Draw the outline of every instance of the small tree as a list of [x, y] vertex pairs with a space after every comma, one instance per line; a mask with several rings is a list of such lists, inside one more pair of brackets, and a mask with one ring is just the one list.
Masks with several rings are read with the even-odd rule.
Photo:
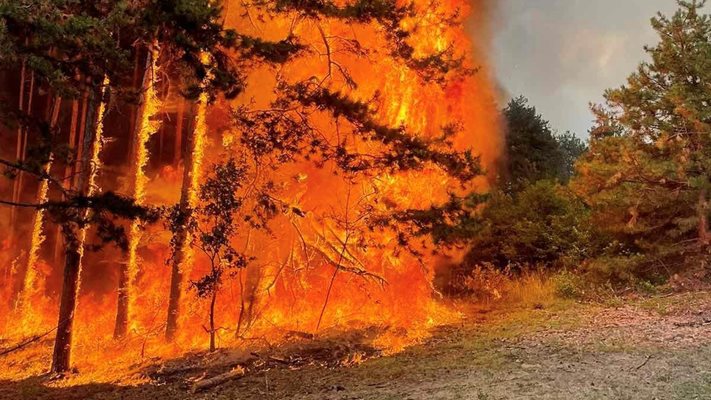
[[[237, 235], [239, 224], [237, 216], [244, 204], [244, 198], [238, 194], [243, 185], [248, 170], [240, 165], [232, 158], [224, 163], [215, 165], [209, 177], [201, 187], [200, 191], [202, 204], [192, 212], [193, 217], [187, 221], [187, 229], [191, 232], [193, 239], [191, 245], [200, 250], [208, 258], [210, 269], [208, 273], [196, 281], [191, 282], [191, 287], [195, 289], [199, 298], [210, 298], [209, 315], [209, 329], [206, 329], [210, 335], [210, 351], [216, 350], [215, 337], [216, 329], [215, 322], [215, 307], [218, 293], [223, 283], [225, 276], [248, 265], [249, 259], [243, 254], [234, 249], [230, 241]], [[172, 221], [177, 221], [176, 227], [183, 218], [179, 216], [179, 212], [173, 212]]]

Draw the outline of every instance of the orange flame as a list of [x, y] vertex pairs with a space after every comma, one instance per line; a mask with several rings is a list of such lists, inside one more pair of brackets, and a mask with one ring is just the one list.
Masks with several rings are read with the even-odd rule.
[[[296, 211], [278, 217], [270, 224], [270, 232], [244, 231], [234, 241], [256, 260], [224, 285], [218, 304], [219, 345], [247, 346], [249, 337], [278, 342], [289, 331], [321, 332], [344, 327], [359, 328], [378, 325], [382, 332], [373, 343], [391, 352], [425, 337], [432, 326], [456, 319], [456, 313], [439, 303], [432, 285], [434, 265], [443, 261], [432, 255], [423, 264], [398, 247], [398, 239], [390, 232], [373, 232], [363, 218], [364, 204], [374, 204], [377, 211], [426, 207], [446, 200], [449, 193], [486, 189], [486, 180], [481, 178], [466, 188], [433, 167], [419, 171], [348, 179], [335, 175], [336, 168], [328, 164], [322, 168], [305, 161], [296, 161], [266, 172], [262, 178], [279, 182], [279, 199]], [[418, 0], [415, 4], [426, 17], [405, 23], [413, 25], [417, 56], [453, 48], [468, 52], [466, 63], [478, 73], [448, 82], [444, 88], [426, 81], [382, 53], [383, 32], [371, 25], [359, 26], [331, 20], [295, 22], [286, 18], [263, 21], [251, 17], [241, 2], [230, 1], [225, 23], [245, 33], [268, 39], [280, 39], [291, 33], [298, 34], [315, 50], [295, 60], [277, 72], [266, 66], [250, 74], [246, 93], [232, 103], [209, 107], [207, 94], [202, 94], [197, 103], [194, 130], [195, 148], [189, 195], [192, 208], [197, 204], [202, 166], [223, 156], [239, 144], [240, 131], [222, 132], [227, 107], [249, 103], [252, 108], [268, 108], [277, 81], [295, 82], [315, 77], [326, 86], [365, 101], [376, 99], [372, 105], [382, 123], [403, 126], [426, 137], [439, 137], [443, 126], [458, 120], [463, 127], [452, 143], [459, 150], [472, 148], [481, 157], [484, 167], [491, 167], [500, 150], [501, 140], [495, 87], [484, 55], [487, 36], [484, 27], [469, 35], [460, 24], [441, 24], [440, 15], [484, 13], [484, 2], [467, 3], [462, 0], [444, 0], [440, 3]], [[160, 226], [148, 227], [149, 240], [139, 242], [132, 226], [130, 252], [133, 265], [140, 254], [145, 268], [136, 273], [132, 322], [142, 328], [141, 332], [120, 342], [111, 342], [112, 318], [116, 299], [111, 293], [84, 286], [76, 324], [76, 361], [96, 382], [107, 378], [105, 362], [107, 351], [124, 367], [147, 357], [166, 356], [206, 347], [206, 305], [192, 293], [182, 295], [181, 329], [174, 345], [163, 344], [161, 331], [168, 301], [170, 270], [162, 265], [169, 255], [168, 238]], [[149, 95], [151, 111], [144, 114], [145, 133], [136, 180], [136, 199], [148, 203], [167, 203], [179, 190], [181, 174], [167, 169], [157, 172], [152, 180], [142, 173], [148, 158], [145, 142], [156, 127], [148, 122], [160, 105], [153, 95]], [[315, 122], [329, 140], [343, 140], [360, 152], [378, 151], [378, 145], [340, 137], [338, 122], [324, 115]], [[192, 254], [181, 266], [189, 278], [196, 279], [209, 268], [203, 258]], [[357, 40], [374, 49], [373, 54], [356, 56], [337, 50], [342, 40]], [[100, 165], [98, 150], [92, 157], [93, 169]], [[92, 173], [92, 193], [99, 189]], [[358, 82], [357, 88], [351, 88], [348, 79]], [[7, 324], [1, 323], [0, 332], [7, 332]], [[223, 133], [223, 140], [208, 140]]]

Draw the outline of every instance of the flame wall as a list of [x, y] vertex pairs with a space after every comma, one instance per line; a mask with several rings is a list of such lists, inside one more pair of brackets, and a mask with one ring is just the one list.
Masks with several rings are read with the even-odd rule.
[[[425, 334], [429, 326], [450, 319], [453, 314], [436, 302], [432, 286], [434, 257], [422, 264], [400, 249], [392, 234], [371, 231], [363, 218], [366, 202], [383, 211], [401, 208], [423, 208], [446, 199], [448, 192], [485, 189], [487, 179], [480, 179], [467, 189], [434, 168], [394, 175], [382, 174], [366, 178], [344, 177], [329, 163], [320, 168], [307, 161], [296, 161], [260, 174], [260, 179], [279, 182], [279, 199], [307, 213], [305, 217], [289, 213], [273, 219], [268, 232], [245, 229], [235, 240], [235, 244], [257, 259], [247, 268], [228, 280], [218, 298], [217, 325], [226, 329], [220, 331], [218, 345], [239, 345], [245, 342], [233, 338], [241, 309], [243, 315], [242, 336], [277, 340], [290, 331], [317, 332], [342, 327], [383, 326], [379, 344], [393, 350]], [[377, 95], [380, 122], [405, 126], [421, 135], [438, 136], [445, 124], [460, 121], [463, 129], [453, 141], [458, 150], [471, 148], [481, 156], [483, 167], [492, 166], [500, 151], [502, 139], [494, 84], [486, 57], [488, 41], [486, 1], [443, 0], [434, 7], [430, 1], [418, 0], [416, 5], [425, 17], [409, 23], [419, 26], [412, 41], [420, 54], [452, 48], [466, 50], [469, 65], [478, 69], [474, 75], [449, 81], [444, 87], [423, 81], [413, 72], [394, 62], [386, 53], [383, 32], [373, 25], [357, 26], [334, 21], [261, 20], [245, 12], [241, 2], [229, 1], [225, 24], [245, 33], [268, 39], [283, 39], [290, 30], [309, 45], [309, 53], [278, 69], [263, 67], [250, 74], [247, 91], [232, 104], [218, 103], [207, 112], [208, 139], [204, 146], [204, 166], [237, 152], [240, 132], [228, 128], [228, 108], [247, 104], [254, 109], [269, 107], [278, 78], [287, 82], [326, 77], [330, 70], [323, 36], [329, 37], [332, 59], [349, 72], [358, 84], [356, 89], [349, 88], [343, 76], [331, 65], [331, 76], [323, 83], [333, 90], [348, 92], [356, 99], [369, 100]], [[170, 268], [164, 264], [169, 255], [169, 234], [160, 226], [154, 226], [142, 238], [139, 249], [137, 294], [132, 336], [118, 344], [109, 342], [116, 310], [117, 265], [126, 257], [111, 249], [104, 249], [101, 254], [87, 254], [77, 319], [76, 362], [101, 364], [102, 354], [112, 348], [117, 357], [143, 357], [147, 354], [170, 354], [206, 346], [207, 304], [188, 290], [183, 297], [181, 328], [176, 344], [163, 346], [161, 339], [168, 299]], [[47, 284], [32, 301], [31, 324], [18, 331], [5, 300], [0, 308], [2, 336], [24, 336], [51, 326], [56, 320], [57, 283], [62, 269], [45, 261], [38, 263], [38, 281]], [[151, 171], [151, 182], [146, 188], [146, 204], [171, 204], [178, 201], [182, 166], [162, 166]], [[361, 57], [339, 51], [338, 38], [354, 38], [373, 51]], [[339, 125], [324, 114], [315, 123], [331, 140], [342, 139]], [[458, 10], [470, 16], [467, 25], [446, 26], [438, 21], [438, 14], [451, 14]], [[197, 254], [189, 276], [195, 280], [208, 269], [206, 261]], [[377, 150], [377, 145], [346, 137], [349, 147], [365, 152]], [[105, 173], [104, 188], [121, 188], [126, 179], [110, 178]], [[352, 271], [335, 272], [334, 261], [352, 267]], [[14, 259], [7, 250], [3, 264], [10, 266]]]

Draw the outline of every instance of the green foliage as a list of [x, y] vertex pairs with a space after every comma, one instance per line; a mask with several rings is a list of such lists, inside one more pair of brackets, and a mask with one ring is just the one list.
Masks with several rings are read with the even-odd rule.
[[506, 157], [501, 167], [503, 180], [498, 185], [508, 193], [516, 193], [531, 184], [544, 179], [556, 180], [565, 183], [569, 180], [573, 173], [575, 159], [586, 150], [586, 146], [582, 141], [570, 132], [560, 135], [554, 133], [548, 121], [538, 114], [535, 107], [529, 105], [527, 99], [521, 96], [510, 101], [503, 111], [507, 131], [506, 152]]
[[486, 262], [491, 263], [500, 268], [509, 266], [522, 267], [529, 265], [571, 265], [587, 257], [592, 235], [588, 211], [581, 202], [565, 188], [549, 181], [540, 181], [525, 188], [518, 195], [514, 196], [498, 191], [493, 194], [479, 217], [482, 227], [472, 239], [472, 249], [466, 257], [466, 264], [475, 265]]
[[652, 62], [642, 62], [624, 86], [605, 92], [606, 104], [593, 107], [599, 121], [591, 133], [590, 149], [580, 160], [572, 187], [592, 209], [592, 222], [600, 226], [614, 239], [615, 246], [609, 247], [591, 268], [615, 280], [628, 280], [637, 274], [673, 269], [684, 263], [684, 256], [708, 250], [708, 190], [711, 185], [711, 95], [711, 18], [702, 13], [705, 1], [684, 2], [679, 1], [680, 9], [671, 17], [660, 15], [651, 21], [660, 38], [656, 46], [645, 48]]
[[580, 275], [569, 271], [570, 270], [563, 270], [552, 277], [556, 296], [565, 299], [580, 300], [584, 299], [586, 294], [584, 278]]
[[223, 163], [214, 165], [211, 174], [202, 185], [200, 191], [201, 204], [185, 222], [180, 214], [173, 211], [172, 215], [177, 218], [174, 225], [186, 222], [188, 230], [193, 238], [191, 245], [197, 248], [208, 258], [211, 267], [210, 272], [192, 283], [199, 297], [207, 297], [217, 292], [222, 284], [224, 275], [230, 271], [246, 267], [249, 261], [248, 257], [235, 249], [232, 244], [232, 239], [238, 232], [242, 220], [238, 218], [244, 204], [244, 198], [239, 194], [246, 180], [247, 170], [244, 163], [239, 163], [234, 159], [230, 159]]
[[556, 135], [556, 140], [560, 151], [562, 155], [562, 161], [559, 167], [558, 176], [562, 183], [568, 183], [575, 173], [575, 165], [579, 157], [585, 153], [588, 149], [588, 144], [571, 132], [564, 132], [566, 133]]
[[[124, 0], [105, 2], [81, 2], [66, 0], [21, 0], [0, 2], [0, 61], [7, 65], [17, 64], [24, 60], [39, 78], [65, 97], [76, 97], [85, 85], [85, 79], [76, 79], [77, 74], [88, 78], [95, 87], [107, 76], [115, 83], [125, 82], [132, 74], [134, 60], [137, 54], [152, 46], [160, 48], [162, 61], [181, 73], [185, 85], [184, 92], [188, 97], [196, 97], [200, 90], [206, 90], [212, 94], [221, 93], [230, 98], [239, 94], [245, 85], [242, 70], [246, 62], [282, 63], [304, 48], [290, 37], [274, 43], [240, 34], [233, 30], [223, 28], [221, 3], [204, 0]], [[208, 65], [204, 63], [203, 56], [209, 60]], [[234, 51], [242, 57], [233, 57]]]

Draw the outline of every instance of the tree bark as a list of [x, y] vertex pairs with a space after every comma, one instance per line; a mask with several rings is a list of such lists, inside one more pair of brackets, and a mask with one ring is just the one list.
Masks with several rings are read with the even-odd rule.
[[[26, 82], [26, 60], [23, 59], [20, 75], [20, 79], [18, 108], [20, 112], [24, 111], [25, 84]], [[17, 130], [16, 153], [16, 160], [19, 160], [21, 156], [21, 151], [23, 131], [22, 125], [20, 125]], [[16, 207], [12, 207], [11, 212], [11, 226], [14, 230], [16, 219]], [[13, 183], [12, 201], [17, 202], [16, 194], [17, 190], [17, 183], [15, 179]]]
[[[79, 115], [79, 100], [72, 99], [71, 114], [68, 143], [70, 151], [76, 156], [76, 151], [77, 145], [76, 141], [77, 133], [77, 127]], [[62, 257], [64, 252], [64, 241], [61, 232], [61, 226], [57, 226], [57, 230], [53, 257], [55, 265], [59, 265], [62, 261]], [[72, 185], [74, 166], [71, 162], [68, 162], [64, 170], [64, 175], [61, 177], [64, 184], [65, 189], [71, 189]]]
[[214, 321], [215, 308], [217, 292], [217, 288], [213, 288], [210, 306], [210, 317], [209, 315], [210, 323], [210, 352], [214, 352], [216, 350], [215, 335], [215, 319]]
[[[169, 302], [166, 329], [166, 340], [170, 341], [174, 340], [178, 329], [178, 322], [180, 310], [180, 301], [182, 293], [183, 272], [181, 268], [185, 260], [185, 248], [187, 244], [188, 233], [184, 223], [175, 233], [174, 253], [171, 262], [171, 278]], [[183, 160], [183, 173], [179, 206], [180, 215], [187, 221], [191, 217], [190, 202], [190, 190], [192, 182], [193, 164], [193, 157], [195, 150], [194, 129], [191, 125], [190, 133], [186, 138], [187, 151], [185, 152]]]
[[182, 157], [182, 151], [183, 129], [184, 121], [185, 105], [185, 101], [182, 96], [178, 96], [178, 100], [176, 122], [175, 138], [174, 145], [174, 158], [173, 162], [176, 167], [178, 166]]
[[[20, 170], [14, 183], [13, 200], [15, 202], [20, 202], [22, 195], [24, 184], [23, 185], [24, 177], [24, 171]], [[33, 71], [31, 73], [27, 104], [25, 111], [26, 115], [32, 115], [34, 93], [35, 89], [35, 75]], [[21, 129], [21, 144], [19, 154], [18, 161], [24, 161], [26, 157], [29, 133], [27, 129]], [[12, 226], [15, 226], [17, 218], [17, 214], [16, 212], [12, 214]], [[12, 210], [15, 210], [14, 206]]]
[[206, 390], [222, 384], [232, 379], [239, 378], [244, 376], [246, 372], [244, 368], [238, 366], [232, 370], [214, 377], [201, 380], [194, 383], [191, 389], [191, 393], [194, 394], [200, 391]]
[[[34, 73], [31, 73], [30, 85], [29, 90], [27, 103], [25, 106], [25, 85], [27, 69], [25, 60], [23, 62], [21, 74], [20, 90], [19, 111], [30, 115], [32, 111], [32, 107], [34, 87]], [[24, 160], [26, 151], [27, 137], [27, 130], [21, 124], [18, 128], [18, 132], [16, 150], [16, 158], [18, 162]], [[16, 203], [19, 202], [22, 190], [23, 171], [19, 170], [13, 182], [13, 186], [12, 201]], [[11, 226], [15, 228], [17, 221], [17, 207], [11, 208]]]
[[[154, 108], [149, 109], [149, 102], [154, 102], [150, 107], [156, 107], [155, 88], [155, 73], [156, 53], [155, 49], [149, 49], [146, 59], [145, 67], [141, 85], [141, 92], [143, 96], [137, 112], [134, 127], [132, 159], [134, 181], [132, 185], [132, 195], [137, 204], [141, 204], [143, 200], [144, 185], [144, 169], [149, 157], [146, 147], [148, 140], [155, 132], [157, 128], [151, 124], [150, 120], [153, 115]], [[114, 334], [115, 338], [123, 337], [128, 331], [128, 325], [130, 320], [132, 296], [132, 287], [135, 282], [138, 265], [137, 260], [137, 249], [141, 233], [138, 221], [132, 221], [130, 229], [128, 256], [126, 262], [122, 264], [119, 278], [117, 310]]]
[[[191, 209], [197, 201], [197, 193], [199, 182], [199, 174], [203, 156], [203, 150], [206, 132], [206, 125], [207, 103], [208, 98], [207, 93], [202, 92], [198, 101], [195, 116], [191, 123], [190, 134], [186, 136], [187, 145], [184, 160], [184, 169], [179, 208], [180, 214], [187, 222], [191, 217]], [[179, 308], [185, 264], [189, 262], [187, 255], [188, 232], [186, 224], [182, 223], [174, 234], [173, 252], [171, 274], [171, 288], [166, 328], [166, 340], [173, 341], [178, 328]], [[201, 54], [202, 63], [207, 64], [207, 55]]]
[[[21, 292], [18, 298], [17, 308], [21, 309], [29, 303], [29, 297], [35, 285], [35, 281], [37, 277], [35, 270], [39, 255], [40, 248], [44, 242], [43, 227], [45, 212], [43, 209], [36, 209], [35, 213], [30, 244], [30, 249], [27, 258], [25, 268], [23, 269], [21, 278], [22, 282]], [[50, 129], [54, 130], [57, 126], [62, 100], [60, 96], [49, 96], [47, 116], [49, 120]], [[46, 180], [40, 180], [35, 203], [40, 204], [47, 202], [49, 195], [49, 182]], [[50, 153], [49, 158], [43, 168], [46, 174], [50, 173], [53, 161], [53, 154]], [[27, 315], [23, 311], [23, 319]]]
[[[66, 245], [64, 270], [57, 329], [52, 360], [51, 373], [66, 373], [70, 368], [74, 318], [79, 290], [81, 266], [83, 251], [82, 237], [85, 233], [86, 227], [80, 228], [68, 223], [62, 229]], [[86, 114], [81, 117], [85, 123], [83, 141], [79, 144], [82, 149], [82, 168], [78, 174], [76, 187], [79, 193], [87, 194], [89, 190], [92, 168], [90, 164], [91, 149], [97, 145], [97, 137], [98, 108], [94, 93], [89, 93], [85, 106]], [[88, 209], [82, 212], [88, 213]]]
[[117, 339], [126, 335], [128, 328], [128, 323], [129, 295], [128, 293], [129, 277], [128, 269], [122, 265], [119, 269], [119, 275], [117, 295], [117, 310], [115, 322], [115, 326], [113, 336]]

